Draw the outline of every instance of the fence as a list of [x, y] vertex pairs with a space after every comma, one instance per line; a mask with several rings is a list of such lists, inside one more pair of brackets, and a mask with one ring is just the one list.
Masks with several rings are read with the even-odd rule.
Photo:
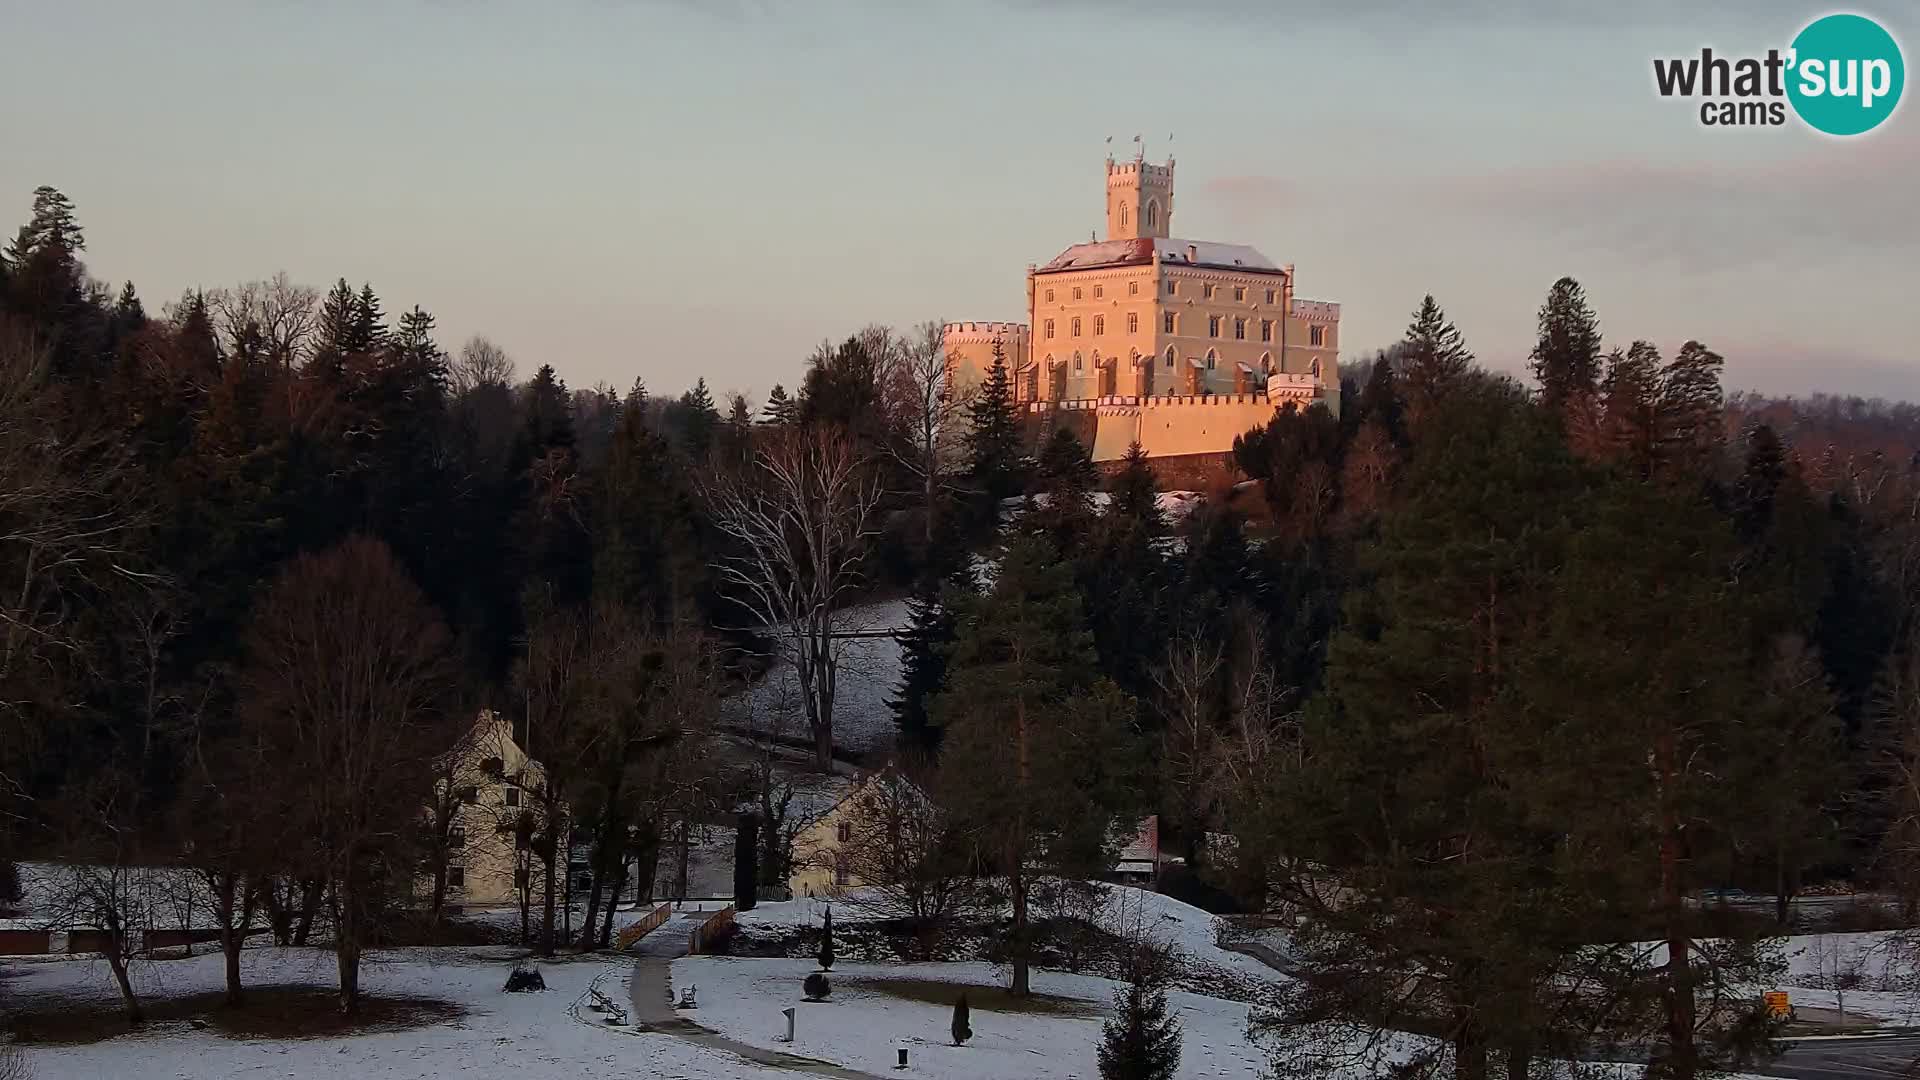
[[703, 922], [691, 932], [689, 942], [689, 955], [703, 955], [708, 945], [732, 927], [735, 915], [735, 906], [729, 905]]
[[661, 925], [671, 917], [671, 905], [663, 903], [643, 919], [623, 929], [616, 937], [616, 948], [623, 951], [638, 941], [648, 933]]

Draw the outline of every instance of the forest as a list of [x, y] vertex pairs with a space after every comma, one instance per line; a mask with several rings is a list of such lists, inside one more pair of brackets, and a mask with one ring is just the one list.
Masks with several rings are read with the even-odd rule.
[[[1233, 444], [1241, 484], [1220, 482], [1189, 515], [1170, 515], [1144, 453], [1103, 471], [1068, 429], [1032, 430], [1000, 361], [977, 391], [951, 392], [937, 323], [900, 331], [868, 327], [813, 352], [757, 408], [740, 395], [567, 386], [548, 361], [531, 371], [482, 336], [449, 349], [419, 305], [391, 314], [371, 284], [310, 288], [281, 276], [189, 291], [152, 310], [134, 286], [92, 278], [78, 210], [44, 187], [0, 265], [0, 894], [20, 861], [67, 863], [77, 915], [114, 935], [130, 868], [179, 866], [207, 883], [231, 957], [258, 920], [290, 943], [323, 921], [351, 1010], [361, 949], [441, 932], [455, 790], [446, 773], [483, 709], [502, 713], [545, 768], [518, 830], [541, 951], [608, 945], [614, 881], [686, 822], [744, 809], [759, 813], [761, 883], [782, 882], [792, 834], [775, 777], [710, 752], [730, 731], [722, 706], [779, 660], [799, 675], [792, 730], [819, 771], [833, 767], [840, 613], [866, 600], [909, 597], [892, 764], [930, 797], [870, 848], [871, 868], [915, 918], [938, 924], [969, 903], [999, 911], [1018, 995], [1043, 931], [1028, 916], [1036, 888], [1099, 875], [1134, 822], [1151, 813], [1183, 866], [1162, 887], [1213, 910], [1285, 913], [1309, 976], [1263, 1014], [1282, 1074], [1310, 1076], [1408, 1029], [1437, 1036], [1430, 1066], [1463, 1078], [1539, 1076], [1596, 1039], [1654, 1044], [1662, 1075], [1688, 1078], [1762, 1054], [1771, 1032], [1756, 1004], [1725, 991], [1766, 970], [1797, 893], [1837, 885], [1891, 896], [1903, 926], [1920, 914], [1920, 407], [1878, 401], [1727, 394], [1713, 349], [1610, 337], [1571, 277], [1547, 291], [1525, 380], [1485, 369], [1431, 295], [1414, 307], [1404, 341], [1344, 368], [1340, 410], [1284, 408]], [[576, 928], [556, 884], [575, 845], [591, 850], [595, 892]], [[1768, 918], [1736, 919], [1701, 898], [1734, 887], [1776, 898]], [[122, 949], [107, 950], [133, 1010]]]

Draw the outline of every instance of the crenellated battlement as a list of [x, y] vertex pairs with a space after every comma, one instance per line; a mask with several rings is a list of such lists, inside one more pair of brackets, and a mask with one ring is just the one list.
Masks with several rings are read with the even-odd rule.
[[1028, 341], [1030, 337], [1030, 327], [1024, 323], [989, 321], [962, 321], [943, 324], [943, 338], [950, 343], [991, 343], [998, 340], [1010, 343]]
[[1158, 409], [1257, 405], [1268, 403], [1269, 397], [1262, 393], [1222, 394], [1202, 395], [1170, 395], [1156, 396], [1118, 395], [1095, 398], [1027, 402], [1029, 413], [1040, 414], [1055, 410], [1103, 410], [1115, 407], [1134, 409]]
[[1291, 314], [1296, 318], [1312, 321], [1337, 322], [1340, 317], [1340, 303], [1332, 302], [1300, 299], [1296, 297], [1293, 301]]
[[1143, 184], [1171, 187], [1174, 176], [1174, 165], [1171, 158], [1164, 166], [1138, 161], [1117, 162], [1110, 157], [1107, 161], [1107, 173], [1109, 187], [1123, 186], [1137, 181]]

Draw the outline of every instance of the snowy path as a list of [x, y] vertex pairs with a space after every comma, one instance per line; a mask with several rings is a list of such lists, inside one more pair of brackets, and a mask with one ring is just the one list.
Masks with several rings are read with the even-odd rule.
[[877, 1075], [850, 1069], [825, 1061], [766, 1049], [731, 1040], [678, 1014], [672, 1004], [671, 961], [686, 956], [690, 932], [712, 913], [686, 913], [665, 924], [642, 939], [634, 950], [636, 959], [629, 986], [635, 1029], [671, 1036], [707, 1049], [728, 1053], [747, 1062], [810, 1075], [840, 1078], [844, 1080], [884, 1080]]

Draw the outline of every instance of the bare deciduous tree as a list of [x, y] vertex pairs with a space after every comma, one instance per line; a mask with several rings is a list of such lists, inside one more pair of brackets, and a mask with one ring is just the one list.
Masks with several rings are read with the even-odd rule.
[[893, 358], [883, 374], [882, 394], [892, 402], [888, 411], [899, 418], [907, 438], [902, 443], [888, 443], [889, 452], [915, 479], [921, 499], [923, 542], [929, 546], [934, 543], [938, 505], [943, 494], [952, 488], [964, 463], [963, 446], [965, 408], [973, 391], [955, 387], [944, 345], [943, 327], [937, 322], [929, 322], [902, 338], [888, 354]]
[[718, 474], [706, 484], [705, 496], [715, 525], [730, 548], [716, 560], [723, 582], [758, 625], [750, 628], [773, 637], [776, 657], [793, 665], [801, 690], [802, 708], [814, 745], [816, 769], [826, 773], [831, 767], [836, 680], [846, 641], [836, 633], [836, 618], [863, 582], [865, 564], [875, 534], [882, 489], [878, 477], [859, 456], [853, 439], [841, 430], [807, 427], [772, 432], [745, 468]]
[[484, 336], [476, 335], [467, 340], [450, 362], [448, 374], [450, 389], [457, 398], [484, 386], [507, 388], [513, 385], [515, 377], [515, 365], [504, 349]]
[[319, 293], [312, 287], [295, 284], [283, 270], [267, 280], [246, 282], [233, 288], [210, 290], [204, 298], [227, 342], [236, 344], [246, 338], [250, 326], [266, 344], [269, 360], [284, 373], [290, 373], [305, 356], [318, 324]]
[[431, 784], [432, 766], [462, 733], [448, 634], [428, 603], [382, 542], [355, 536], [325, 553], [298, 557], [283, 573], [258, 608], [249, 632], [247, 664], [241, 681], [243, 706], [250, 721], [269, 732], [280, 763], [279, 787], [289, 812], [309, 838], [315, 876], [326, 881], [339, 973], [341, 1010], [350, 1013], [358, 1007], [360, 951], [386, 899], [411, 881], [406, 840], [417, 825], [421, 797]]

